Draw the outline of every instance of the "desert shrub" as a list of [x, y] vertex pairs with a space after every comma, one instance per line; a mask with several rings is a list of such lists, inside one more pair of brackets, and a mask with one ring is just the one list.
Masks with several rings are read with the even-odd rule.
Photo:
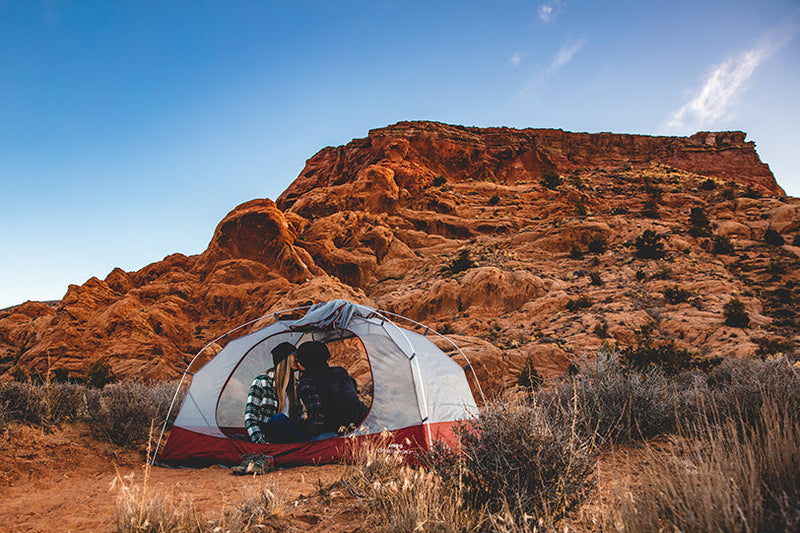
[[731, 327], [745, 328], [749, 325], [750, 319], [744, 305], [737, 297], [734, 297], [723, 306], [723, 313], [725, 320], [725, 324]]
[[712, 179], [708, 178], [701, 183], [700, 188], [705, 191], [711, 191], [715, 189], [716, 187], [716, 182]]
[[42, 395], [39, 386], [30, 383], [10, 382], [0, 382], [0, 409], [2, 409], [3, 417], [6, 421], [16, 421], [27, 422], [37, 424], [41, 423], [46, 417], [46, 410]]
[[602, 254], [606, 251], [608, 247], [608, 243], [606, 237], [601, 234], [596, 234], [589, 240], [588, 245], [588, 251], [593, 254]]
[[583, 252], [577, 244], [573, 244], [570, 251], [569, 256], [570, 259], [581, 260], [584, 256]]
[[86, 381], [90, 386], [101, 389], [107, 384], [112, 383], [118, 379], [111, 368], [110, 364], [105, 360], [98, 359], [93, 362], [87, 373]]
[[591, 285], [596, 286], [602, 286], [603, 284], [602, 278], [600, 273], [596, 271], [592, 271], [588, 273], [591, 281]]
[[488, 205], [493, 206], [497, 205], [500, 201], [500, 197], [499, 196], [495, 194], [496, 195], [491, 196], [488, 202]]
[[764, 240], [768, 245], [773, 246], [782, 246], [785, 244], [785, 240], [779, 232], [772, 228], [768, 228], [765, 232], [764, 236]]
[[653, 179], [646, 175], [643, 180], [643, 191], [647, 194], [653, 199], [657, 201], [661, 199], [663, 193], [662, 189], [655, 184]]
[[651, 230], [645, 230], [642, 235], [641, 235], [635, 239], [633, 244], [636, 249], [634, 255], [639, 258], [646, 259], [659, 259], [664, 257], [666, 253], [662, 241], [661, 243], [662, 236]]
[[432, 453], [426, 462], [444, 479], [460, 479], [466, 505], [473, 509], [484, 509], [491, 514], [507, 512], [517, 520], [525, 520], [529, 517], [553, 524], [588, 498], [596, 484], [595, 468], [596, 454], [589, 440], [579, 437], [572, 432], [569, 418], [562, 420], [549, 418], [543, 410], [528, 402], [515, 400], [488, 403], [481, 411], [477, 419], [463, 425], [456, 430], [462, 453]]
[[762, 193], [751, 185], [748, 185], [743, 193], [743, 196], [749, 198], [754, 199], [758, 199], [762, 197]]
[[709, 222], [704, 210], [699, 207], [694, 207], [690, 209], [689, 223], [690, 227], [689, 232], [693, 237], [707, 236], [711, 234], [711, 230]]
[[594, 335], [599, 338], [604, 339], [609, 337], [608, 326], [607, 322], [599, 322], [594, 326], [593, 331]]
[[712, 250], [711, 250], [714, 255], [728, 255], [734, 253], [734, 248], [730, 240], [727, 236], [715, 235], [712, 242]]
[[721, 192], [721, 197], [727, 200], [731, 200], [737, 197], [737, 188], [736, 183], [731, 181], [732, 182], [726, 182]]
[[787, 354], [793, 352], [793, 344], [791, 340], [780, 339], [776, 338], [761, 337], [754, 340], [758, 346], [756, 351], [756, 355], [763, 359], [770, 356], [778, 354]]
[[552, 169], [545, 169], [542, 174], [542, 184], [547, 188], [551, 189], [555, 189], [559, 187], [562, 183], [562, 179], [556, 171]]
[[150, 436], [150, 429], [161, 424], [165, 418], [175, 392], [175, 384], [163, 383], [149, 384], [131, 381], [124, 381], [106, 386], [100, 394], [93, 398], [88, 407], [88, 420], [93, 431], [97, 436], [105, 438], [115, 444], [133, 447], [147, 441]]
[[659, 218], [658, 204], [655, 198], [650, 198], [645, 201], [641, 213], [642, 217], [657, 219]]
[[436, 187], [439, 187], [445, 184], [447, 181], [445, 177], [441, 175], [438, 175], [434, 177], [432, 181], [432, 185]]
[[691, 295], [691, 293], [684, 289], [680, 288], [676, 285], [677, 286], [668, 287], [664, 290], [663, 294], [666, 301], [670, 304], [677, 304], [681, 303], [686, 302]]
[[592, 360], [586, 359], [578, 362], [579, 372], [566, 378], [554, 387], [540, 390], [536, 396], [536, 402], [554, 418], [565, 418], [564, 413], [576, 413], [574, 428], [581, 436], [601, 444], [609, 442], [636, 442], [675, 430], [675, 392], [662, 372], [656, 368], [645, 371], [628, 371], [621, 365], [619, 353], [602, 348]]
[[642, 326], [636, 333], [637, 341], [636, 345], [624, 348], [619, 355], [620, 362], [625, 370], [639, 372], [656, 369], [671, 377], [685, 371], [700, 370], [707, 371], [720, 362], [718, 359], [699, 359], [692, 356], [688, 350], [677, 347], [673, 341], [658, 342], [652, 337], [656, 326], [651, 323]]
[[94, 395], [94, 391], [88, 390], [83, 384], [59, 383], [43, 387], [46, 400], [48, 405], [47, 410], [48, 422], [56, 424], [71, 421], [84, 420], [87, 415], [87, 408], [89, 399]]
[[593, 302], [591, 298], [587, 294], [583, 294], [575, 299], [571, 299], [567, 302], [566, 307], [569, 310], [574, 312], [580, 309], [588, 308], [592, 306]]
[[537, 390], [543, 382], [543, 379], [533, 364], [532, 358], [528, 357], [523, 367], [518, 376], [517, 383], [520, 386], [531, 392]]
[[751, 425], [756, 423], [764, 406], [771, 401], [777, 402], [796, 412], [800, 412], [800, 371], [793, 366], [792, 359], [785, 357], [764, 360], [743, 358], [728, 358], [708, 374], [708, 385], [710, 397], [709, 404], [713, 406], [716, 418], [723, 420], [734, 418], [739, 419]]
[[0, 382], [0, 417], [8, 421], [15, 421], [47, 426], [60, 423], [84, 419], [86, 415], [86, 407], [88, 399], [93, 394], [82, 385], [62, 383], [34, 383]]
[[669, 376], [674, 376], [683, 371], [698, 369], [706, 369], [714, 364], [717, 360], [697, 360], [685, 349], [677, 347], [673, 341], [658, 343], [649, 339], [641, 341], [635, 346], [624, 348], [620, 354], [623, 366], [628, 369], [643, 371], [653, 368], [657, 368]]
[[576, 216], [581, 217], [585, 217], [588, 213], [588, 209], [585, 204], [584, 202], [579, 200], [579, 201], [575, 203], [575, 212]]
[[796, 247], [800, 247], [800, 234], [795, 234], [793, 238], [792, 245]]
[[455, 330], [450, 322], [446, 322], [439, 327], [438, 332], [443, 335], [447, 335], [454, 334]]
[[452, 274], [456, 274], [467, 270], [475, 266], [475, 262], [471, 259], [469, 250], [467, 248], [460, 250], [458, 257], [452, 260], [448, 265], [446, 269], [448, 271]]
[[759, 411], [757, 420], [747, 421], [731, 418], [716, 426], [706, 425], [696, 438], [677, 441], [675, 452], [666, 458], [650, 451], [641, 473], [643, 481], [635, 491], [621, 496], [619, 510], [608, 522], [617, 531], [679, 531], [694, 532], [719, 531], [797, 531], [800, 521], [800, 426], [797, 412], [771, 398]]
[[673, 278], [673, 269], [669, 264], [663, 263], [659, 265], [658, 269], [652, 276], [653, 279], [667, 280]]

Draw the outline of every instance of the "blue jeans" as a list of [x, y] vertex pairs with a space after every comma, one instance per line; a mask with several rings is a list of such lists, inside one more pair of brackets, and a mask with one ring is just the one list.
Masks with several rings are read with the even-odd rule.
[[293, 421], [284, 414], [280, 413], [275, 415], [266, 423], [261, 425], [262, 432], [270, 443], [287, 443], [305, 441], [309, 439], [303, 432]]

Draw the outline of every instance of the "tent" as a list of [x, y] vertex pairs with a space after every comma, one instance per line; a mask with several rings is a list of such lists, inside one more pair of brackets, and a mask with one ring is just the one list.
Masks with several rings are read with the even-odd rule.
[[[267, 326], [232, 340], [196, 372], [191, 372], [192, 366], [213, 341], [196, 356], [184, 375], [170, 411], [175, 407], [180, 390], [190, 383], [165, 445], [161, 447], [164, 428], [157, 444], [154, 462], [166, 465], [201, 466], [213, 464], [238, 464], [247, 454], [270, 454], [278, 465], [324, 463], [344, 459], [352, 444], [380, 438], [387, 450], [409, 454], [428, 449], [436, 441], [454, 442], [454, 424], [477, 415], [477, 407], [464, 369], [472, 369], [463, 353], [448, 339], [423, 325], [397, 315], [341, 300], [312, 305], [301, 318], [285, 319], [280, 317], [299, 313], [294, 309], [269, 315], [274, 321]], [[247, 394], [253, 378], [273, 366], [271, 349], [285, 341], [298, 345], [310, 340], [320, 340], [330, 345], [345, 339], [358, 339], [367, 357], [372, 377], [373, 399], [368, 415], [355, 431], [345, 436], [285, 444], [256, 444], [249, 441], [244, 424], [244, 413]], [[466, 362], [464, 368], [434, 344], [429, 335], [448, 341]], [[230, 338], [253, 321], [217, 339], [218, 343]], [[471, 372], [476, 388], [480, 391], [475, 374]], [[404, 328], [396, 324], [405, 320]]]

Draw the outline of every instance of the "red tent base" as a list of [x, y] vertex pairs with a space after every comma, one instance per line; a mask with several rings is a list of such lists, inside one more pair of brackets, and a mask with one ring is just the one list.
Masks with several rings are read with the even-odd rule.
[[[166, 444], [157, 457], [157, 464], [168, 466], [181, 466], [200, 467], [212, 465], [235, 465], [240, 463], [247, 454], [270, 454], [278, 466], [333, 463], [351, 459], [353, 450], [367, 443], [376, 443], [380, 452], [405, 454], [412, 461], [419, 452], [430, 449], [427, 426], [418, 425], [379, 434], [339, 437], [285, 444], [259, 444], [227, 437], [210, 436], [180, 427], [173, 428]], [[457, 443], [453, 430], [454, 422], [442, 422], [429, 425], [433, 441], [442, 441], [452, 444]]]

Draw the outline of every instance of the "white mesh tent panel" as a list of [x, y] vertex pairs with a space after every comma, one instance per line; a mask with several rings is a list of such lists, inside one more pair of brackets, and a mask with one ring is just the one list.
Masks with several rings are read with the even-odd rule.
[[414, 346], [420, 370], [419, 379], [426, 396], [429, 420], [434, 423], [444, 421], [463, 419], [465, 412], [472, 416], [477, 415], [478, 409], [461, 366], [446, 355], [430, 340], [426, 337], [417, 333], [405, 330], [405, 334]]
[[407, 356], [397, 348], [396, 344], [379, 325], [369, 324], [364, 326], [358, 326], [353, 329], [362, 341], [368, 354], [372, 373], [373, 385], [373, 400], [372, 407], [362, 426], [365, 432], [371, 433], [389, 429], [401, 428], [419, 424], [422, 418], [415, 393], [415, 386], [411, 371], [411, 364]]

